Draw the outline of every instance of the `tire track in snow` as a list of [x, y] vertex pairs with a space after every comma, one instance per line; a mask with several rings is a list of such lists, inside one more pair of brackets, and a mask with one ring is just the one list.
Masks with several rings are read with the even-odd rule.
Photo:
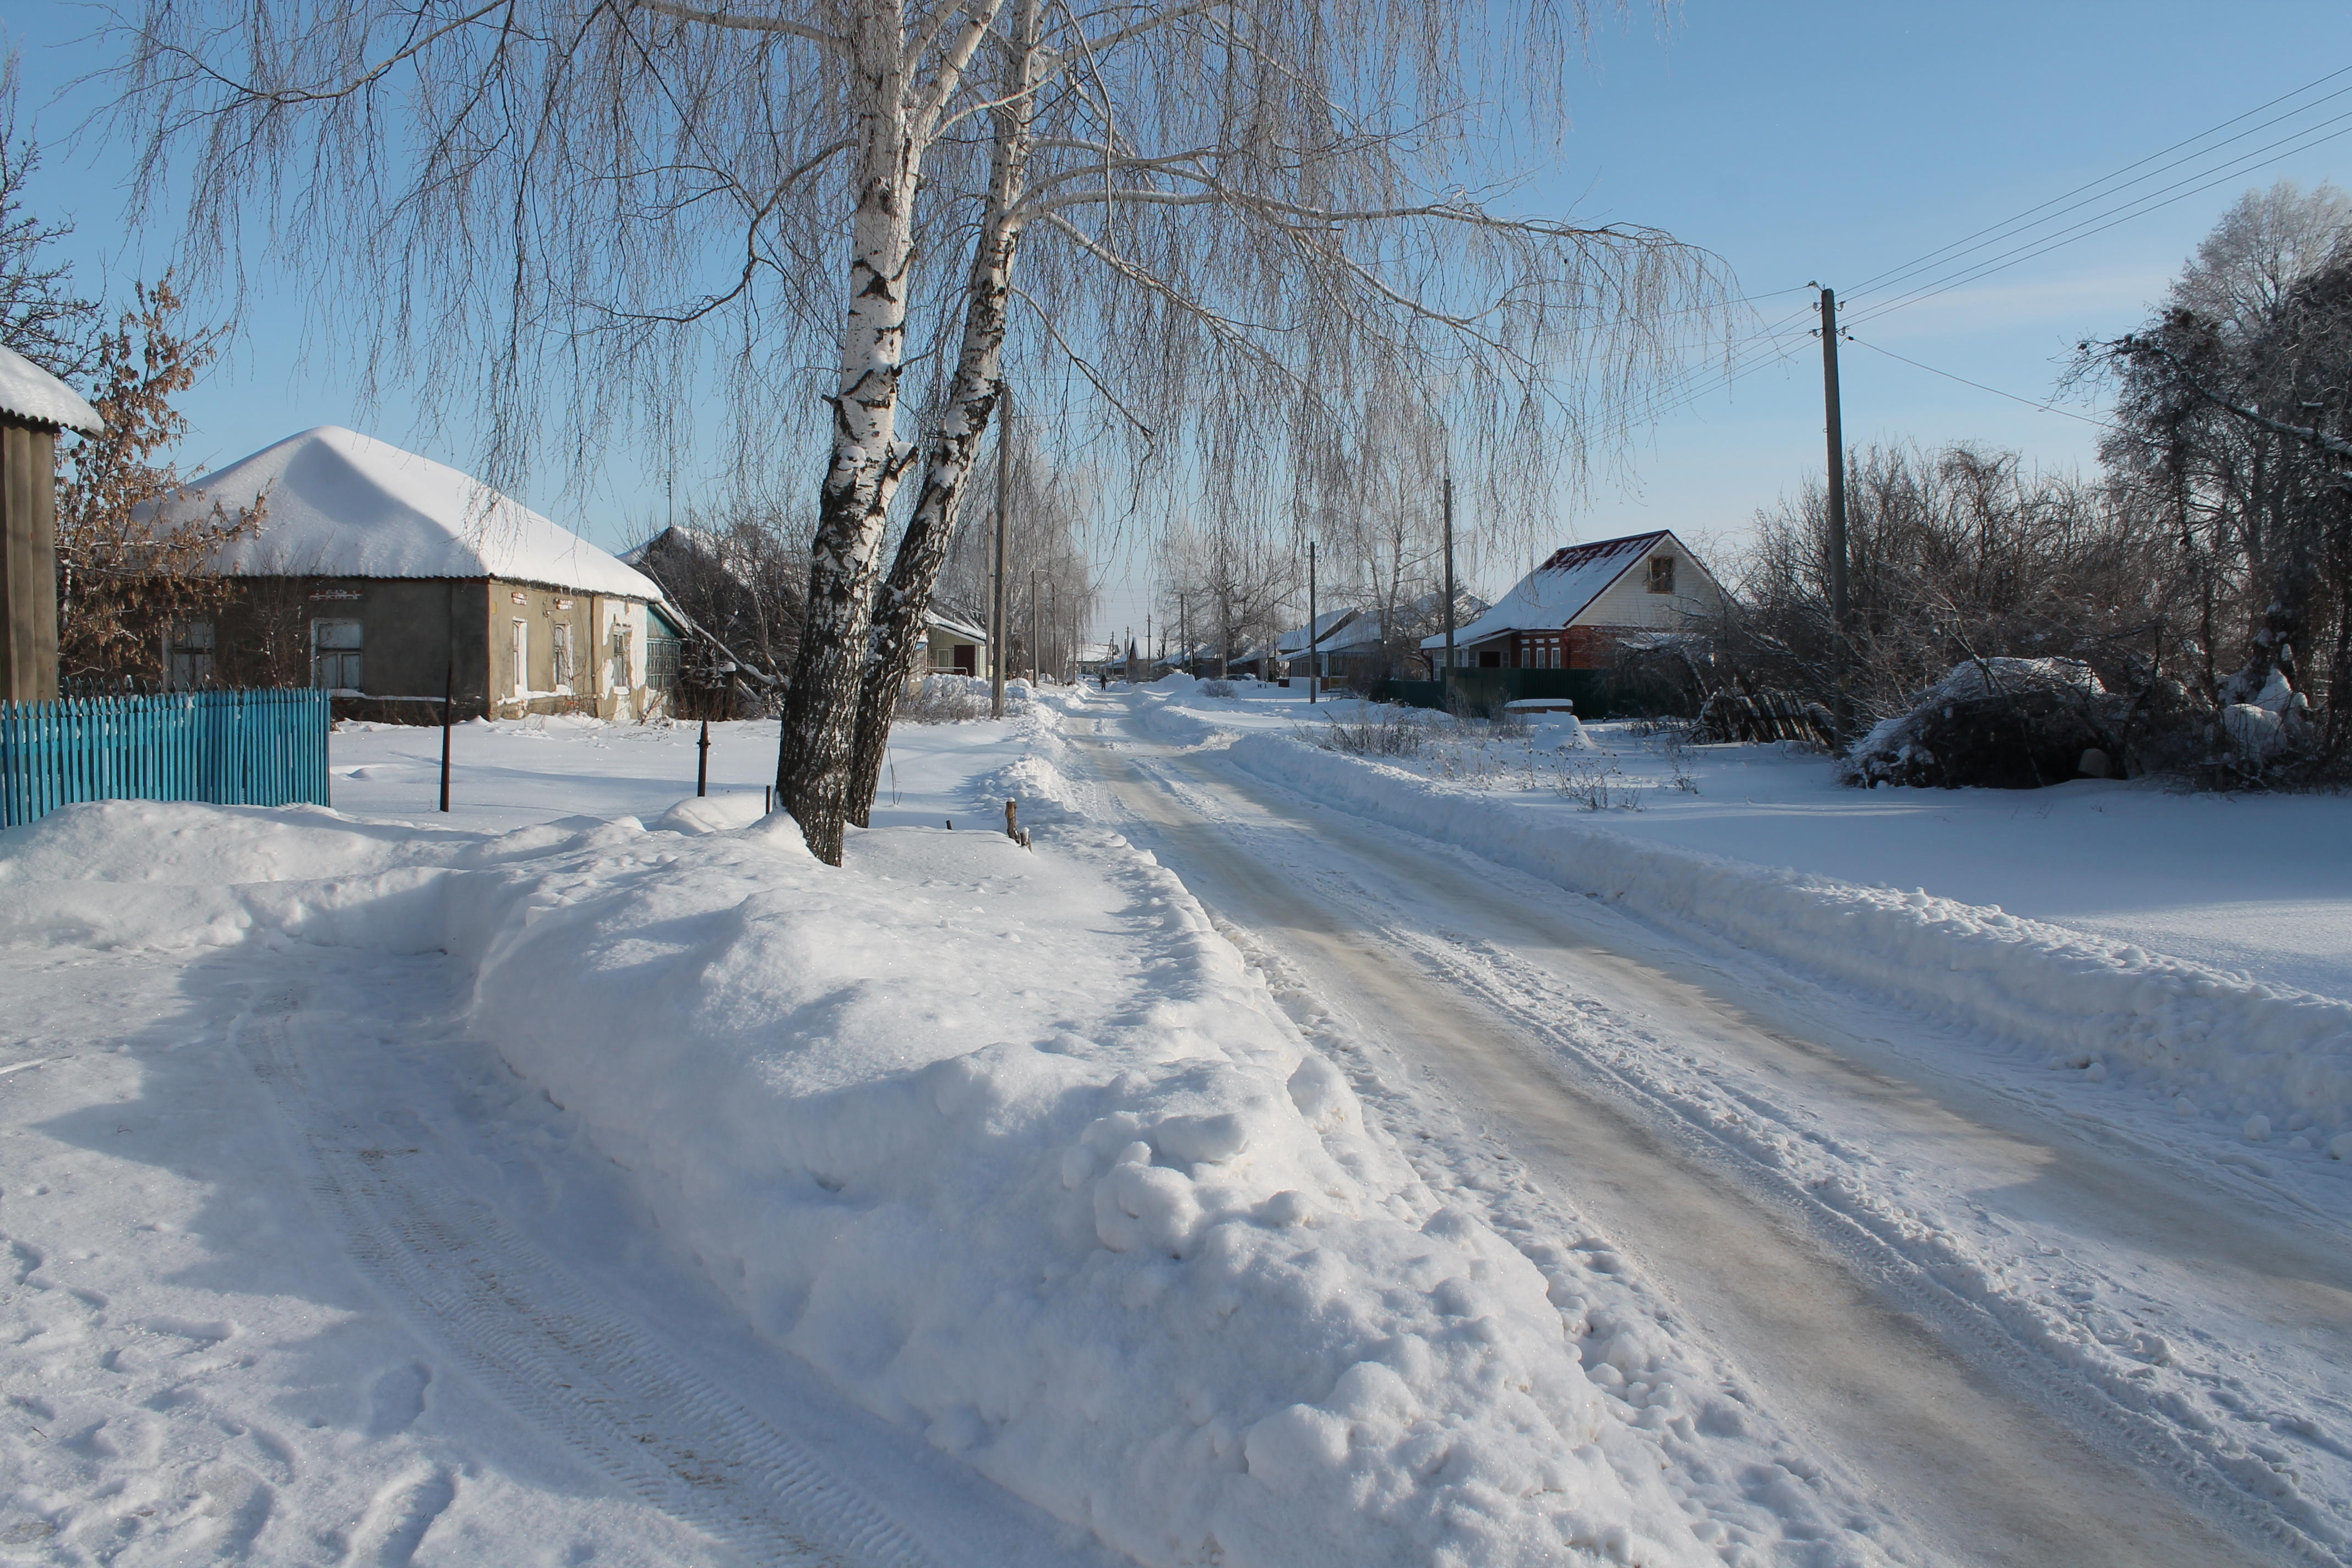
[[[394, 1306], [519, 1415], [564, 1443], [630, 1495], [701, 1529], [757, 1563], [826, 1568], [936, 1568], [913, 1539], [796, 1440], [702, 1377], [664, 1342], [606, 1310], [551, 1256], [436, 1171], [436, 1151], [338, 1098], [311, 1074], [292, 1025], [302, 994], [289, 989], [263, 998], [232, 1024], [230, 1033], [271, 1097], [309, 1173], [311, 1193], [360, 1269]], [[404, 1562], [456, 1493], [451, 1478], [425, 1478], [388, 1510], [378, 1561]]]
[[[2104, 1389], [2025, 1344], [1981, 1302], [1955, 1291], [1882, 1231], [1879, 1216], [1855, 1212], [1767, 1162], [1670, 1092], [1620, 1062], [1633, 1040], [1587, 1038], [1559, 1023], [1565, 993], [1549, 976], [1494, 942], [1432, 927], [1430, 908], [1408, 910], [1342, 864], [1349, 848], [1301, 858], [1296, 827], [1309, 825], [1251, 801], [1271, 817], [1263, 830], [1236, 818], [1222, 795], [1237, 787], [1232, 780], [1189, 777], [1200, 760], [1139, 756], [1118, 745], [1118, 755], [1181, 808], [1237, 844], [1257, 865], [1312, 891], [1307, 900], [1343, 910], [1368, 949], [1388, 945], [1437, 984], [1550, 1047], [1551, 1056], [1591, 1073], [1597, 1089], [1673, 1149], [1683, 1163], [1789, 1217], [1850, 1275], [1882, 1292], [1914, 1319], [1935, 1326], [1963, 1361], [2020, 1401], [2054, 1416], [2097, 1448], [2168, 1483], [2210, 1516], [2301, 1563], [2332, 1568], [2345, 1560], [2248, 1491], [2222, 1457], [2193, 1449], [2173, 1426], [2119, 1405]], [[1581, 1004], [1570, 1015], [1606, 1032], [1638, 1026]], [[1385, 838], [1389, 830], [1339, 813], [1345, 823]]]

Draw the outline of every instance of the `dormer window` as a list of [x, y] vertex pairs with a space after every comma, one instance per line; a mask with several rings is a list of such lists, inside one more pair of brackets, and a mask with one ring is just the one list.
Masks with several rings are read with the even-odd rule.
[[1658, 554], [1648, 560], [1648, 591], [1654, 594], [1670, 595], [1675, 592], [1675, 560], [1672, 554]]

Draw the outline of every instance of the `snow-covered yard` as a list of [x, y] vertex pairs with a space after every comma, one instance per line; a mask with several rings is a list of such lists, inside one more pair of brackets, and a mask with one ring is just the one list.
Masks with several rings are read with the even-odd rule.
[[[1430, 1189], [1174, 879], [1113, 833], [1073, 817], [1052, 708], [1012, 722], [915, 731], [898, 749], [890, 814], [830, 871], [747, 788], [679, 804], [690, 731], [556, 722], [467, 727], [454, 821], [119, 803], [68, 809], [0, 841], [8, 994], [0, 1225], [16, 1264], [0, 1307], [9, 1409], [4, 1549], [36, 1560], [776, 1561], [779, 1530], [817, 1550], [891, 1562], [1043, 1561], [1106, 1545], [1146, 1563], [1552, 1562], [1579, 1550], [1657, 1563], [1712, 1561], [1645, 1434], [1613, 1415], [1541, 1268], [1480, 1218]], [[337, 737], [340, 798], [415, 814], [431, 791], [433, 732], [371, 731]], [[733, 786], [756, 776], [769, 725], [723, 731], [718, 773]], [[935, 1480], [947, 1454], [1022, 1501]], [[1000, 832], [1008, 795], [1042, 834], [1032, 854]]]
[[[1865, 1033], [1907, 1016], [1990, 1041], [2024, 973], [2083, 1029], [2157, 998], [2156, 1025], [2055, 1064], [1939, 1052], [1940, 1071], [2063, 1079], [2061, 1109], [2132, 1141], [2178, 1125], [2231, 1156], [2240, 1201], [2338, 1209], [2352, 1167], [2327, 1157], [2347, 1094], [2310, 1043], [2341, 1004], [2118, 947], [2135, 910], [2105, 883], [2123, 866], [2189, 925], [2253, 894], [2341, 921], [2347, 900], [2308, 865], [2341, 802], [2202, 802], [2105, 784], [2004, 798], [1837, 791], [1821, 761], [1759, 748], [1677, 748], [1599, 725], [1591, 749], [1538, 756], [1517, 741], [1369, 760], [1303, 743], [1302, 731], [1360, 714], [1262, 688], [1218, 700], [1176, 682], [1141, 694], [1020, 696], [1009, 721], [901, 727], [874, 825], [832, 871], [760, 810], [775, 725], [713, 725], [710, 799], [694, 801], [695, 729], [548, 719], [458, 729], [451, 815], [435, 813], [438, 731], [354, 726], [333, 738], [335, 812], [103, 804], [0, 835], [0, 1562], [635, 1562], [1864, 1564], [1945, 1554], [1892, 1477], [1935, 1470], [1937, 1422], [1996, 1458], [1950, 1472], [1961, 1517], [2007, 1489], [2051, 1540], [2136, 1503], [2006, 1428], [1999, 1404], [1904, 1362], [1837, 1268], [1799, 1249], [1709, 1284], [1674, 1258], [1753, 1247], [1742, 1183], [1853, 1230], [1859, 1271], [1924, 1269], [2031, 1378], [2041, 1358], [2190, 1446], [2183, 1485], [2263, 1495], [2301, 1543], [2345, 1543], [2339, 1368], [2315, 1342], [2233, 1369], [2232, 1337], [2287, 1332], [2240, 1303], [2169, 1296], [2128, 1245], [2091, 1233], [2044, 1262], [2050, 1222], [2116, 1213], [2018, 1184], [2031, 1129], [1989, 1137], [1910, 1103], [1840, 1108], [1818, 1067], [1726, 1056], [1779, 1040], [1703, 1023], [1639, 964], [1590, 990], [1511, 933], [1597, 908], [1811, 970]], [[1570, 1059], [1606, 1060], [1627, 1101], [1541, 1158], [1402, 1042], [1464, 1037], [1435, 990], [1381, 990], [1398, 965], [1330, 969], [1379, 941]], [[1325, 845], [1180, 771], [1129, 775], [1123, 730], [1337, 808]], [[1805, 1389], [1851, 1383], [1917, 1409], [1885, 1428], [1927, 1452], [1874, 1458], [1822, 1432]], [[1177, 847], [1200, 819], [1231, 840], [1196, 863], [1260, 885], [1220, 921], [1137, 837]], [[2258, 1023], [2243, 1082], [2178, 1085], [2197, 1120], [2144, 1091], [2213, 1061], [2215, 1027]], [[1677, 1165], [1609, 1129], [1650, 1103], [1728, 1152]], [[2204, 854], [2179, 826], [2247, 807], [2305, 839]], [[2256, 1099], [2280, 1123], [2258, 1157], [2240, 1123]], [[1030, 853], [1002, 835], [1007, 797], [1038, 837]]]
[[[1633, 838], [1871, 887], [1915, 891], [2066, 926], [2297, 989], [2352, 999], [2352, 795], [2193, 794], [2150, 783], [2084, 779], [2038, 791], [1856, 790], [1839, 784], [1827, 759], [1781, 745], [1684, 745], [1611, 721], [1586, 727], [1593, 749], [1565, 754], [1512, 741], [1434, 742], [1424, 755], [1376, 760], [1476, 792], [1549, 808]], [[1173, 732], [1202, 733], [1196, 724], [1285, 734], [1302, 723], [1364, 721], [1365, 706], [1346, 699], [1309, 706], [1298, 691], [1240, 683], [1234, 701], [1182, 693], [1164, 721]]]

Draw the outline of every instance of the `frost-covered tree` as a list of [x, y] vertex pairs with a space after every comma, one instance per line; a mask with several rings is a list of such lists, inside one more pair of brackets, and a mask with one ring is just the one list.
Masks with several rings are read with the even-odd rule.
[[70, 226], [45, 220], [27, 207], [26, 187], [40, 162], [41, 147], [21, 131], [18, 114], [18, 66], [14, 55], [0, 60], [0, 342], [55, 374], [72, 382], [94, 369], [100, 306], [73, 291], [71, 264], [58, 256], [56, 247], [71, 233]]
[[[919, 496], [878, 605], [877, 649], [862, 698], [852, 813], [871, 797], [891, 707], [913, 656], [932, 580], [1000, 390], [1015, 313], [1035, 341], [1029, 360], [1084, 400], [1053, 399], [1063, 420], [1130, 453], [1149, 486], [1182, 475], [1174, 510], [1207, 510], [1225, 541], [1211, 560], [1283, 553], [1319, 509], [1362, 513], [1413, 459], [1425, 489], [1434, 418], [1454, 416], [1485, 487], [1487, 516], [1525, 512], [1559, 467], [1577, 468], [1595, 437], [1622, 427], [1653, 379], [1709, 318], [1715, 281], [1704, 258], [1653, 230], [1512, 216], [1454, 183], [1481, 150], [1461, 64], [1474, 37], [1517, 44], [1484, 83], [1550, 105], [1567, 29], [1582, 24], [1581, 8], [1538, 4], [1468, 12], [1328, 0], [1264, 0], [1213, 5], [1133, 4], [1079, 13], [1017, 0], [1000, 17], [994, 130], [966, 185], [972, 236], [961, 327]], [[1418, 440], [1397, 448], [1395, 408], [1419, 411]], [[1353, 441], [1369, 460], [1334, 466], [1328, 454]]]
[[[474, 389], [487, 479], [509, 483], [552, 405], [576, 465], [592, 467], [624, 420], [659, 443], [685, 426], [715, 355], [746, 458], [779, 447], [814, 391], [827, 417], [804, 624], [784, 721], [778, 785], [818, 856], [833, 861], [860, 795], [852, 759], [862, 689], [873, 735], [985, 430], [1013, 308], [1027, 310], [1048, 409], [1069, 440], [1116, 440], [1167, 459], [1142, 486], [1202, 490], [1214, 510], [1265, 533], [1300, 495], [1301, 454], [1411, 380], [1448, 388], [1464, 448], [1520, 470], [1491, 481], [1496, 503], [1549, 489], [1523, 482], [1622, 422], [1716, 296], [1705, 259], [1653, 232], [1506, 216], [1461, 184], [1493, 163], [1491, 92], [1522, 133], [1553, 112], [1585, 18], [1581, 0], [1453, 8], [1404, 0], [1124, 0], [1085, 10], [1003, 0], [149, 0], [125, 25], [124, 108], [145, 149], [150, 200], [184, 173], [194, 255], [236, 259], [257, 236], [316, 283], [326, 313], [373, 345], [374, 374], [430, 365], [439, 384]], [[866, 679], [879, 549], [895, 492], [919, 462], [925, 475], [884, 617], [884, 661]], [[944, 379], [933, 439], [906, 440], [899, 382], [925, 311]]]
[[2150, 323], [2116, 341], [2084, 345], [2083, 368], [2107, 377], [2116, 392], [2116, 433], [2103, 447], [2112, 471], [2177, 536], [2199, 687], [2215, 705], [2252, 702], [2276, 684], [2301, 696], [2289, 716], [2316, 703], [2321, 721], [2303, 749], [2322, 764], [2346, 749], [2345, 681], [2352, 673], [2352, 199], [2326, 184], [2307, 193], [2284, 183], [2242, 198], [2205, 240]]

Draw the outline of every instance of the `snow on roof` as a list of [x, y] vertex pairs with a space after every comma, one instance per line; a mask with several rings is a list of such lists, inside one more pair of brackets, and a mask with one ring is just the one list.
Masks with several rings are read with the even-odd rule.
[[232, 514], [267, 492], [263, 526], [215, 552], [213, 568], [235, 575], [381, 578], [496, 578], [648, 601], [664, 597], [658, 585], [602, 549], [454, 468], [339, 426], [325, 426], [296, 435], [194, 481], [190, 495], [163, 507], [166, 519], [189, 518], [208, 510], [215, 500]]
[[927, 621], [931, 627], [946, 631], [955, 636], [970, 638], [977, 643], [985, 644], [988, 640], [986, 632], [973, 624], [952, 615], [934, 610], [928, 615]]
[[[1355, 624], [1361, 613], [1358, 607], [1349, 606], [1327, 612], [1317, 617], [1313, 626], [1317, 651], [1325, 652], [1365, 640]], [[1278, 653], [1285, 656], [1305, 652], [1308, 647], [1309, 628], [1303, 626], [1283, 632], [1278, 637], [1276, 647]], [[1372, 633], [1372, 640], [1377, 640], [1376, 622]]]
[[[1560, 549], [1516, 585], [1483, 616], [1454, 632], [1456, 647], [1517, 631], [1559, 629], [1568, 625], [1632, 566], [1647, 557], [1660, 542], [1673, 538], [1664, 530]], [[1442, 634], [1423, 639], [1423, 648], [1443, 648], [1447, 639]]]
[[0, 412], [24, 420], [95, 434], [104, 429], [103, 421], [79, 394], [51, 374], [13, 350], [0, 344]]

